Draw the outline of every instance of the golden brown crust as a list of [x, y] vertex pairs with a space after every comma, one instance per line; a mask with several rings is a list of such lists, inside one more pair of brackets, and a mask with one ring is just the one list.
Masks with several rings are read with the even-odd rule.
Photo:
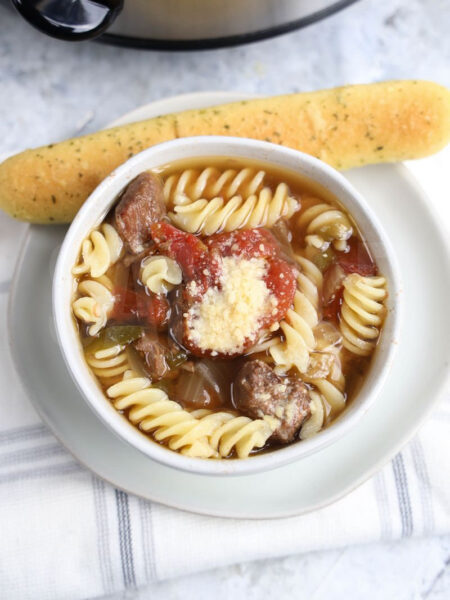
[[394, 81], [375, 84], [349, 86], [315, 92], [251, 100], [199, 110], [193, 110], [123, 126], [21, 153], [10, 158], [0, 165], [0, 208], [16, 218], [37, 223], [61, 223], [70, 222], [83, 202], [103, 178], [129, 157], [150, 146], [167, 140], [194, 135], [231, 135], [266, 140], [300, 150], [318, 157], [337, 168], [342, 169], [381, 162], [389, 162], [422, 157], [437, 151], [448, 143], [450, 136], [450, 90], [431, 82], [419, 81]]
[[106, 130], [82, 137], [70, 139], [63, 142], [25, 151], [10, 158], [0, 164], [0, 208], [17, 219], [37, 223], [66, 223], [71, 221], [84, 201], [100, 182], [114, 169], [133, 155], [152, 145], [175, 138], [174, 118], [169, 116], [156, 118], [149, 121]]

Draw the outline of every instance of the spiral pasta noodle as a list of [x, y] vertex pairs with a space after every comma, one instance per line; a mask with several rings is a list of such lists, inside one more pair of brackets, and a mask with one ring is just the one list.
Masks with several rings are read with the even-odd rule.
[[[202, 409], [191, 412], [186, 411], [177, 402], [170, 400], [164, 391], [152, 386], [148, 378], [140, 376], [132, 370], [125, 370], [122, 380], [109, 387], [105, 392], [119, 412], [127, 411], [128, 418], [134, 425], [138, 425], [145, 432], [152, 433], [155, 440], [166, 444], [171, 449], [191, 457], [202, 458], [220, 458], [228, 456], [234, 449], [239, 458], [246, 458], [256, 448], [262, 448], [278, 424], [278, 420], [271, 417], [254, 420], [228, 412], [214, 412]], [[101, 364], [99, 368], [101, 378], [105, 372]]]
[[119, 411], [128, 411], [127, 416], [131, 423], [140, 427], [144, 432], [151, 433], [156, 441], [165, 443], [170, 449], [191, 457], [208, 458], [216, 456], [215, 452], [208, 442], [207, 436], [211, 429], [211, 424], [202, 422], [181, 407], [177, 402], [170, 400], [164, 391], [156, 387], [152, 387], [149, 379], [130, 370], [125, 372], [122, 381], [110, 386], [106, 391], [107, 396], [111, 399], [115, 408]]
[[106, 349], [98, 350], [91, 354], [86, 353], [86, 360], [93, 373], [104, 383], [109, 380], [124, 374], [130, 368], [126, 352], [126, 347], [123, 345], [117, 344]]
[[345, 406], [346, 401], [346, 397], [343, 391], [345, 388], [345, 378], [341, 371], [336, 379], [329, 378], [311, 379], [311, 383], [318, 389], [330, 407], [334, 415], [342, 411]]
[[189, 169], [173, 174], [167, 178], [164, 184], [164, 192], [166, 203], [170, 206], [189, 203], [201, 199], [209, 200], [219, 197], [228, 200], [237, 195], [245, 198], [257, 194], [262, 188], [265, 175], [265, 171], [248, 168], [244, 168], [238, 171], [234, 169], [227, 169], [222, 171], [213, 167], [208, 167], [201, 171], [194, 169]]
[[111, 291], [112, 285], [109, 279], [104, 276], [97, 280], [83, 280], [78, 284], [77, 293], [79, 297], [72, 302], [72, 309], [75, 316], [83, 322], [93, 324], [88, 328], [89, 335], [94, 336], [106, 325], [108, 319], [108, 315], [114, 304], [114, 297]]
[[326, 203], [321, 203], [312, 206], [304, 211], [300, 216], [298, 220], [298, 226], [306, 229], [306, 233], [305, 240], [307, 245], [311, 245], [321, 250], [326, 250], [331, 242], [336, 251], [345, 251], [348, 245], [347, 241], [351, 236], [353, 232], [352, 226], [347, 216], [340, 210]]
[[343, 338], [343, 344], [346, 349], [355, 354], [362, 356], [368, 356], [374, 349], [385, 314], [385, 308], [383, 303], [387, 295], [385, 278], [381, 276], [364, 277], [355, 273], [347, 276], [343, 281], [344, 289], [340, 320], [340, 328]]
[[74, 275], [89, 274], [92, 278], [97, 278], [105, 274], [108, 269], [119, 259], [123, 246], [123, 242], [114, 227], [106, 223], [104, 223], [99, 230], [92, 231], [88, 237], [82, 242], [80, 262], [71, 270]]
[[296, 292], [294, 298], [294, 308], [288, 310], [285, 318], [280, 324], [285, 339], [277, 344], [270, 347], [269, 351], [276, 365], [275, 370], [279, 372], [285, 372], [295, 366], [300, 373], [305, 373], [308, 367], [310, 353], [315, 347], [314, 329], [318, 323], [318, 309], [320, 293], [323, 281], [323, 277], [319, 269], [308, 259], [298, 256], [297, 260], [302, 270], [298, 275]]
[[301, 440], [308, 439], [316, 434], [323, 428], [326, 417], [326, 407], [322, 395], [316, 391], [312, 390], [310, 392], [310, 416], [305, 421], [300, 429], [299, 438]]
[[182, 281], [182, 273], [181, 269], [176, 261], [168, 257], [161, 255], [156, 255], [145, 258], [142, 264], [140, 279], [149, 290], [157, 294], [166, 294]]
[[174, 207], [174, 212], [168, 214], [174, 224], [185, 231], [192, 233], [201, 233], [205, 235], [211, 235], [219, 231], [230, 232], [241, 228], [270, 227], [281, 217], [290, 218], [299, 207], [299, 203], [294, 198], [289, 196], [289, 190], [286, 184], [280, 183], [274, 192], [269, 188], [264, 188], [257, 194], [251, 195], [245, 198], [241, 196], [234, 196], [227, 201], [220, 197], [215, 197], [211, 200], [201, 199]]
[[228, 457], [234, 450], [238, 458], [246, 458], [256, 449], [262, 448], [279, 424], [278, 419], [270, 416], [266, 416], [260, 419], [254, 419], [244, 416], [239, 416], [230, 412], [221, 412], [215, 413], [206, 409], [200, 409], [190, 413], [202, 422], [207, 422], [213, 425], [211, 432], [208, 437], [209, 443], [218, 456], [224, 458]]
[[253, 354], [265, 352], [271, 348], [279, 343], [279, 337], [273, 337], [271, 338], [262, 340], [257, 343], [248, 350], [246, 354], [248, 356]]
[[[342, 336], [339, 332], [335, 331], [334, 339], [323, 335], [316, 327], [315, 333], [316, 343], [315, 351], [310, 356], [310, 363], [307, 374], [304, 378], [305, 381], [314, 385], [316, 389], [320, 391], [323, 400], [324, 400], [334, 416], [344, 409], [346, 401], [346, 397], [344, 393], [345, 387], [345, 378], [342, 371], [340, 356], [342, 345]], [[317, 358], [319, 368], [315, 373], [313, 368], [315, 360]]]

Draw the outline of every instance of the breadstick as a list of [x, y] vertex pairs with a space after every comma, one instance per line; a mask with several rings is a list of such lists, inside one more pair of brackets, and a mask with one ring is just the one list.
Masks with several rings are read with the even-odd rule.
[[69, 223], [83, 202], [97, 185], [115, 168], [127, 159], [142, 150], [155, 144], [180, 137], [200, 135], [231, 135], [266, 140], [311, 154], [340, 169], [382, 162], [389, 162], [422, 157], [438, 151], [448, 143], [450, 135], [450, 90], [431, 82], [419, 81], [394, 81], [374, 84], [348, 86], [327, 90], [244, 101], [200, 110], [192, 110], [139, 122], [23, 152], [10, 158], [0, 165], [0, 207], [15, 218], [36, 223]]

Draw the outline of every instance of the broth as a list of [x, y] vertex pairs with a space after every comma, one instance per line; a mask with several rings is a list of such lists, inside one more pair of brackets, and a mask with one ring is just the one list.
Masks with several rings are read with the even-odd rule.
[[[150, 243], [142, 253], [133, 253], [125, 243], [118, 259], [100, 277], [94, 278], [91, 271], [75, 274], [77, 290], [74, 301], [74, 311], [87, 360], [105, 394], [111, 398], [111, 386], [123, 383], [126, 372], [151, 381], [153, 389], [160, 390], [198, 420], [216, 414], [232, 413], [234, 418], [240, 416], [255, 420], [254, 410], [242, 406], [236, 377], [248, 362], [258, 361], [260, 370], [271, 369], [284, 387], [299, 380], [317, 408], [305, 419], [295, 435], [295, 441], [304, 424], [321, 410], [323, 417], [319, 430], [329, 425], [355, 397], [368, 371], [384, 315], [382, 302], [387, 295], [368, 247], [351, 215], [321, 186], [283, 168], [264, 162], [223, 157], [180, 161], [154, 170], [166, 186], [166, 201], [172, 223], [185, 214], [179, 208], [197, 201], [221, 198], [220, 210], [232, 201], [223, 190], [232, 189], [228, 182], [220, 192], [216, 171], [200, 185], [198, 174], [209, 168], [222, 172], [231, 169], [239, 173], [250, 168], [254, 182], [256, 172], [265, 171], [264, 181], [251, 190], [257, 196], [268, 187], [273, 198], [282, 189], [288, 199], [283, 205], [288, 213], [266, 227], [275, 237], [271, 259], [286, 269], [296, 268], [301, 273], [291, 308], [280, 320], [262, 331], [262, 336], [236, 355], [224, 355], [212, 347], [199, 356], [180, 337], [180, 317], [178, 313], [186, 293], [186, 266], [182, 266], [183, 284], [167, 284], [170, 289], [158, 294], [151, 291], [142, 279], [143, 270], [149, 259], [161, 256], [170, 242]], [[93, 333], [92, 320], [85, 322], [76, 301], [83, 300], [80, 283], [96, 280], [108, 289], [112, 304], [105, 317], [104, 327]], [[358, 323], [354, 329], [354, 299], [365, 293], [366, 287], [381, 307], [369, 323]], [[293, 328], [299, 348], [308, 348], [307, 367], [299, 367], [296, 354], [290, 350], [289, 333]], [[196, 232], [197, 239], [206, 244], [213, 256], [215, 241], [228, 226], [228, 221], [212, 235]], [[251, 449], [250, 454], [280, 448], [280, 439], [273, 435]], [[298, 339], [299, 331], [303, 331], [298, 315], [314, 335], [314, 347]], [[134, 405], [119, 410], [145, 432]], [[187, 170], [197, 170], [187, 182], [183, 189], [178, 176]], [[145, 433], [160, 443], [171, 445], [165, 437], [158, 439], [154, 425]], [[117, 216], [112, 209], [105, 222], [117, 229]], [[182, 192], [167, 192], [171, 175]], [[273, 419], [284, 420], [275, 412], [264, 413], [273, 428]], [[255, 255], [248, 258], [248, 264], [255, 265], [263, 260]], [[196, 247], [192, 246], [189, 261], [195, 266]], [[240, 259], [229, 258], [232, 268], [239, 266]], [[105, 371], [102, 361], [109, 360], [115, 363]], [[227, 455], [221, 457], [236, 457], [234, 446]], [[268, 217], [273, 209], [271, 204], [264, 214]], [[312, 323], [308, 322], [310, 312], [315, 311]], [[250, 188], [245, 181], [238, 190]], [[352, 296], [352, 284], [358, 292]], [[247, 230], [245, 224], [236, 231]], [[292, 209], [297, 201], [299, 209]]]

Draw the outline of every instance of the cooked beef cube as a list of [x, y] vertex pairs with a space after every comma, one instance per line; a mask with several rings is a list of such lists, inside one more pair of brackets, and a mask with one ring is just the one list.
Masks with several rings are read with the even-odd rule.
[[138, 340], [134, 344], [135, 349], [141, 354], [145, 362], [147, 369], [152, 381], [162, 379], [170, 369], [167, 361], [170, 357], [170, 351], [165, 345], [160, 342], [156, 336], [146, 333]]
[[235, 381], [234, 396], [236, 407], [251, 418], [261, 418], [266, 414], [280, 419], [280, 424], [270, 439], [283, 443], [289, 443], [295, 439], [303, 422], [310, 415], [310, 401], [307, 386], [298, 378], [277, 375], [270, 366], [259, 360], [249, 360], [239, 371]]
[[147, 247], [151, 241], [150, 225], [162, 220], [166, 215], [166, 209], [162, 184], [157, 176], [148, 172], [144, 172], [134, 179], [127, 187], [115, 210], [115, 222], [117, 230], [122, 238], [127, 244], [130, 250], [135, 254], [142, 252]]

